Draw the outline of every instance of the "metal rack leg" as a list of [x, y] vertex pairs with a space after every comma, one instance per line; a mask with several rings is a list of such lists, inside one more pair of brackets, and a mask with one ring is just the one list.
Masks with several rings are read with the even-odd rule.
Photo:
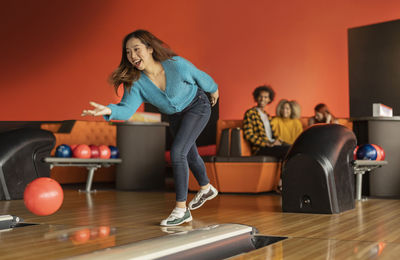
[[356, 175], [356, 200], [361, 200], [362, 194], [361, 196], [362, 190], [362, 177], [363, 173], [362, 172], [358, 172]]
[[94, 174], [94, 171], [99, 167], [97, 166], [89, 166], [88, 168], [87, 166], [88, 171], [88, 175], [86, 184], [86, 188], [84, 192], [90, 193], [91, 192], [95, 192], [95, 190], [91, 190], [92, 183]]

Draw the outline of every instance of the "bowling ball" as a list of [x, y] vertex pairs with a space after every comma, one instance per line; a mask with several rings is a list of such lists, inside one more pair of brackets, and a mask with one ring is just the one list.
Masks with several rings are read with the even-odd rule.
[[91, 157], [91, 150], [89, 146], [85, 144], [79, 144], [73, 151], [73, 157], [85, 159], [87, 159]]
[[62, 144], [58, 146], [57, 147], [55, 152], [55, 156], [58, 157], [68, 158], [72, 156], [72, 152], [71, 148], [67, 145], [66, 144]]
[[357, 154], [357, 159], [360, 160], [376, 160], [378, 153], [374, 146], [373, 146], [370, 144], [364, 144], [359, 147], [356, 154]]
[[100, 154], [100, 158], [103, 159], [108, 159], [110, 158], [111, 154], [110, 148], [106, 145], [101, 145], [99, 146]]
[[360, 146], [356, 146], [356, 147], [353, 152], [353, 159], [356, 160], [357, 160], [357, 151], [359, 147]]
[[119, 156], [119, 152], [117, 147], [115, 146], [110, 145], [109, 148], [110, 148], [111, 154], [110, 158], [118, 158]]
[[382, 147], [378, 145], [374, 144], [370, 144], [377, 150], [377, 156], [376, 160], [381, 161], [383, 161], [385, 158], [385, 153]]
[[100, 156], [100, 151], [97, 145], [89, 145], [89, 146], [91, 150], [91, 157], [89, 158], [99, 158]]
[[91, 232], [89, 228], [84, 228], [79, 230], [78, 230], [73, 233], [71, 237], [71, 239], [74, 243], [78, 244], [82, 244], [87, 242], [90, 238], [91, 236]]
[[385, 160], [386, 155], [384, 149], [383, 148], [379, 146], [381, 149], [381, 151], [380, 151], [382, 154], [382, 160]]
[[27, 185], [24, 191], [24, 203], [27, 209], [34, 214], [39, 216], [43, 216], [50, 215], [56, 212], [61, 206], [63, 202], [64, 195], [63, 194], [63, 190], [59, 183], [53, 179], [45, 177], [41, 177], [34, 180]]
[[74, 144], [70, 145], [71, 150], [73, 151], [78, 145], [79, 144]]
[[108, 237], [110, 234], [110, 227], [108, 226], [100, 226], [98, 229], [98, 236], [101, 238]]

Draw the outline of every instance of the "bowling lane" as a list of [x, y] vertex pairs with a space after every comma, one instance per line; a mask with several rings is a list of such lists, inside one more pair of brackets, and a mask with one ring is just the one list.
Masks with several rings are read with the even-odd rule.
[[55, 214], [47, 216], [36, 216], [25, 208], [23, 200], [0, 201], [0, 215], [9, 214], [21, 217], [25, 223], [37, 224], [0, 231], [0, 247], [1, 259], [57, 259], [75, 256], [111, 247], [124, 245], [166, 235], [188, 231], [211, 224], [217, 224], [213, 222], [194, 221], [186, 225], [175, 227], [159, 227], [159, 221], [169, 214], [175, 198], [173, 193], [126, 192], [102, 191], [91, 194], [81, 193], [75, 190], [64, 189], [64, 202], [60, 209]]
[[[48, 216], [35, 216], [26, 209], [22, 200], [0, 201], [0, 214], [17, 215], [29, 223], [37, 223], [42, 224], [0, 231], [0, 253], [2, 259], [53, 259], [84, 254], [109, 247], [125, 245], [170, 234], [189, 231], [211, 225], [229, 223], [239, 223], [257, 228], [259, 234], [270, 236], [281, 236], [289, 238], [275, 244], [247, 253], [252, 256], [263, 255], [263, 259], [270, 255], [283, 255], [283, 259], [296, 259], [297, 252], [311, 257], [321, 255], [320, 259], [326, 259], [330, 254], [341, 256], [335, 259], [353, 258], [368, 255], [365, 251], [376, 250], [376, 246], [384, 247], [382, 257], [400, 255], [400, 234], [398, 230], [400, 226], [400, 200], [371, 199], [356, 203], [356, 208], [340, 214], [312, 214], [282, 213], [281, 208], [281, 196], [267, 193], [254, 195], [248, 194], [221, 194], [215, 199], [208, 202], [201, 208], [192, 212], [194, 221], [186, 225], [175, 227], [160, 227], [158, 222], [169, 214], [174, 204], [175, 194], [171, 192], [125, 192], [110, 190], [90, 194], [80, 193], [76, 190], [64, 189], [65, 198], [62, 206], [55, 214]], [[101, 226], [104, 230], [109, 230], [108, 236], [99, 236]], [[189, 199], [195, 194], [191, 193]]]
[[326, 239], [293, 238], [292, 238], [290, 238], [256, 250], [242, 255], [229, 258], [233, 260], [262, 259], [283, 259], [287, 260], [310, 259], [316, 260], [337, 259], [398, 259], [398, 255], [400, 251], [400, 245], [396, 243], [389, 243], [381, 241], [350, 241]]

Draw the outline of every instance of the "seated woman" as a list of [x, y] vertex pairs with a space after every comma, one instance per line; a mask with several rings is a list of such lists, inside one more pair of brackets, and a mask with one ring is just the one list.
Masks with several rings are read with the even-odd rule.
[[338, 123], [338, 120], [330, 113], [328, 108], [326, 104], [320, 103], [321, 104], [317, 104], [314, 109], [315, 113], [315, 115], [309, 119], [308, 124], [308, 126], [319, 123]]
[[270, 125], [270, 116], [265, 110], [267, 105], [273, 101], [275, 94], [274, 90], [269, 86], [261, 86], [254, 89], [253, 96], [254, 100], [257, 104], [256, 106], [247, 110], [244, 116], [243, 127], [245, 139], [251, 144], [252, 152], [253, 155], [263, 155], [272, 156], [283, 159], [288, 151], [290, 145], [283, 145], [280, 141], [276, 139]]
[[292, 145], [296, 139], [301, 133], [303, 129], [302, 125], [299, 119], [300, 115], [300, 107], [297, 102], [293, 101], [289, 101], [285, 99], [282, 99], [277, 106], [276, 111], [276, 116], [271, 121], [271, 127], [274, 133], [276, 138], [282, 142], [287, 144]]

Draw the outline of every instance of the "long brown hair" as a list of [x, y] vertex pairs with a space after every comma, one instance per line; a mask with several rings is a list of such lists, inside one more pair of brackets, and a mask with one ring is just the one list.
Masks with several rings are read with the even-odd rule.
[[314, 108], [315, 113], [318, 112], [324, 115], [322, 120], [319, 120], [314, 116], [315, 121], [318, 123], [325, 123], [326, 119], [326, 113], [330, 114], [331, 116], [332, 123], [335, 119], [336, 120], [335, 116], [331, 113], [330, 112], [327, 105], [323, 103], [318, 103]]
[[132, 65], [129, 61], [127, 57], [126, 46], [127, 41], [132, 38], [136, 38], [140, 40], [147, 48], [153, 48], [152, 56], [155, 61], [161, 62], [174, 56], [177, 56], [177, 54], [169, 48], [166, 44], [151, 33], [145, 30], [137, 30], [131, 33], [130, 33], [124, 37], [122, 45], [122, 55], [120, 64], [116, 70], [114, 70], [109, 79], [110, 83], [114, 86], [116, 93], [117, 93], [119, 85], [123, 84], [125, 90], [131, 91], [130, 90], [134, 81], [136, 81], [140, 78], [141, 72]]

